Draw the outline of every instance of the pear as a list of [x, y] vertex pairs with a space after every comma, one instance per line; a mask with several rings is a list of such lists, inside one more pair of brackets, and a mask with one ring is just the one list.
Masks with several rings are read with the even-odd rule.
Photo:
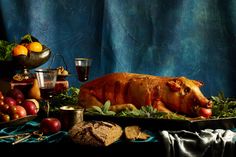
[[33, 84], [31, 88], [28, 92], [28, 97], [33, 99], [40, 100], [41, 99], [40, 90], [37, 79], [34, 79], [33, 82]]

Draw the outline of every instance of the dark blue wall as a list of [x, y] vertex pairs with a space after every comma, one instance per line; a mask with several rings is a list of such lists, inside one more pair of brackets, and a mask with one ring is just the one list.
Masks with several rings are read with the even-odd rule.
[[[41, 42], [50, 47], [53, 53], [59, 53], [63, 55], [68, 66], [68, 70], [74, 75], [68, 78], [71, 86], [79, 86], [76, 75], [74, 63], [74, 57], [89, 57], [93, 58], [93, 64], [90, 77], [92, 79], [110, 72], [124, 71], [165, 76], [179, 76], [183, 75], [190, 78], [203, 81], [205, 85], [201, 90], [208, 96], [217, 94], [222, 90], [226, 96], [235, 97], [236, 88], [235, 84], [236, 78], [235, 62], [236, 54], [236, 44], [235, 40], [236, 34], [236, 1], [232, 0], [228, 0], [224, 1], [220, 0], [0, 0], [0, 15], [1, 39], [5, 39], [11, 41], [18, 39], [26, 33], [30, 33], [38, 38]], [[53, 66], [56, 67], [64, 64], [61, 59], [57, 58]], [[45, 64], [41, 67], [47, 67], [51, 59]]]

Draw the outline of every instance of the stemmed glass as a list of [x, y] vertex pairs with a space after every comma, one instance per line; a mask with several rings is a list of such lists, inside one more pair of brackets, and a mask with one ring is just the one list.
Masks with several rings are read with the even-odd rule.
[[50, 100], [53, 96], [55, 92], [54, 88], [56, 83], [57, 77], [57, 70], [55, 69], [37, 69], [35, 70], [36, 74], [36, 77], [39, 85], [41, 98], [46, 101], [47, 109], [47, 117], [49, 117], [50, 105]]
[[75, 58], [75, 63], [78, 76], [78, 80], [81, 82], [84, 82], [88, 80], [89, 78], [89, 73], [92, 62], [92, 59], [90, 58]]

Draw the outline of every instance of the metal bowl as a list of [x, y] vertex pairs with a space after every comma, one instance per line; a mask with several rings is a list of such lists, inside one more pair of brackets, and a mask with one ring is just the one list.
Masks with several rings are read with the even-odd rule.
[[27, 56], [23, 55], [15, 56], [13, 57], [13, 61], [14, 61], [17, 68], [24, 69], [22, 68], [28, 69], [32, 69], [37, 67], [45, 63], [46, 62], [47, 62], [51, 55], [51, 50], [47, 47], [44, 45], [43, 46], [43, 50], [40, 52], [36, 52], [30, 51]]

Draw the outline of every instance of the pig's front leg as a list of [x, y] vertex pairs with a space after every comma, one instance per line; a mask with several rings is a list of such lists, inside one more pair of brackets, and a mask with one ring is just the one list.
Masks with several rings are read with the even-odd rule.
[[102, 103], [94, 96], [88, 93], [83, 92], [85, 93], [84, 94], [80, 94], [79, 97], [79, 105], [85, 108], [89, 108], [93, 106], [97, 106], [99, 107], [103, 106], [103, 103]]
[[153, 104], [153, 109], [154, 107], [157, 111], [162, 112], [169, 113], [173, 113], [171, 110], [167, 109], [164, 103], [160, 100], [156, 100]]
[[201, 117], [196, 117], [194, 118], [185, 116], [178, 114], [175, 113], [167, 108], [166, 107], [164, 103], [160, 100], [156, 100], [153, 105], [153, 108], [157, 109], [157, 111], [162, 112], [176, 114], [178, 116], [183, 118], [187, 120], [194, 121], [192, 120], [197, 120], [206, 119], [204, 117], [200, 116]]

